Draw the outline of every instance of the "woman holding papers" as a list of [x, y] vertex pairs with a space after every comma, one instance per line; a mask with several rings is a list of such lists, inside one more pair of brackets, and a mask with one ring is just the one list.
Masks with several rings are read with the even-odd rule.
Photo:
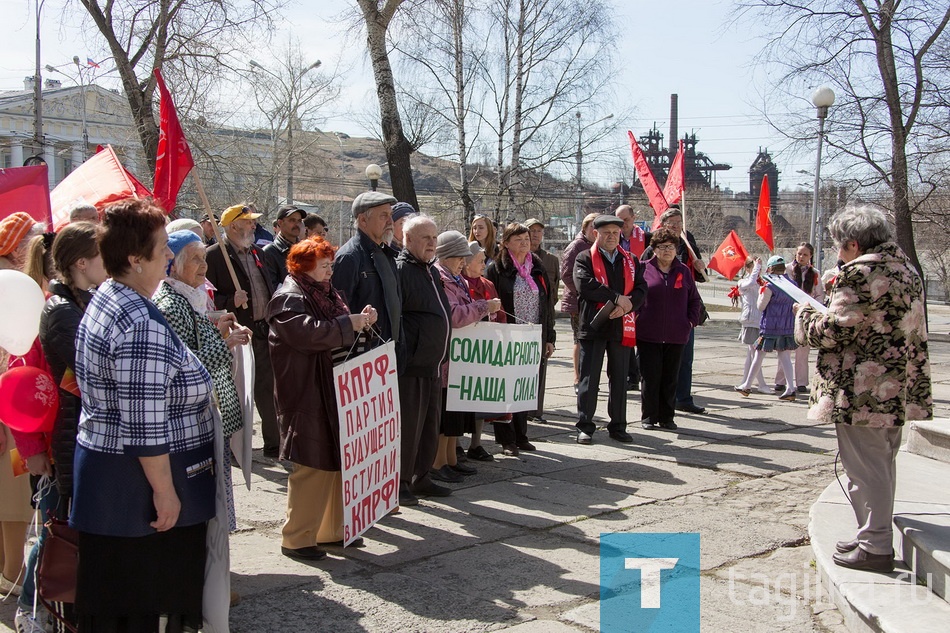
[[[318, 544], [343, 545], [343, 506], [339, 420], [333, 377], [334, 359], [344, 360], [360, 331], [370, 328], [377, 320], [377, 310], [367, 305], [361, 313], [353, 314], [330, 281], [335, 249], [322, 237], [311, 237], [292, 246], [286, 260], [288, 276], [268, 304], [266, 317], [270, 327], [269, 344], [275, 376], [275, 395], [280, 433], [280, 457], [293, 463], [293, 471], [288, 478], [287, 516], [282, 531], [281, 553], [291, 558], [311, 561], [323, 559], [327, 554]], [[350, 545], [359, 546], [363, 539], [358, 539]]]
[[[760, 370], [766, 353], [776, 351], [780, 365], [785, 373], [787, 384], [779, 399], [785, 401], [796, 401], [796, 395], [794, 375], [792, 365], [792, 353], [797, 347], [794, 338], [794, 315], [792, 311], [793, 298], [778, 288], [775, 282], [770, 281], [761, 291], [756, 305], [762, 312], [759, 337], [755, 344], [756, 351], [751, 365], [742, 384], [735, 388], [744, 398], [750, 395], [752, 382]], [[767, 263], [767, 274], [785, 276], [785, 261], [783, 257], [777, 255], [770, 257]]]
[[815, 382], [808, 418], [834, 423], [841, 462], [848, 476], [848, 494], [858, 524], [854, 539], [837, 543], [833, 558], [837, 566], [884, 573], [893, 571], [893, 511], [896, 477], [896, 457], [901, 438], [901, 428], [905, 421], [932, 418], [933, 408], [922, 280], [903, 251], [892, 241], [886, 216], [874, 207], [846, 208], [832, 218], [828, 227], [842, 262], [831, 291], [828, 312], [823, 314], [811, 305], [797, 306], [796, 339], [818, 350]]

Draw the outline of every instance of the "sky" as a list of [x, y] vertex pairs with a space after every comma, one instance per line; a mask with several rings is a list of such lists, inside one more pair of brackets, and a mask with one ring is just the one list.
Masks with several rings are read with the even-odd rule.
[[[615, 113], [631, 112], [631, 116], [615, 117], [617, 130], [595, 149], [618, 158], [584, 165], [584, 178], [606, 184], [619, 179], [619, 158], [629, 159], [626, 129], [641, 137], [655, 124], [668, 137], [671, 93], [679, 94], [679, 132], [695, 132], [700, 140], [697, 148], [716, 162], [732, 164], [732, 170], [716, 174], [718, 184], [736, 191], [748, 191], [748, 170], [760, 148], [769, 150], [780, 169], [780, 188], [797, 189], [809, 178], [795, 172], [813, 168], [813, 156], [788, 154], [781, 135], [764, 122], [760, 113], [761, 73], [753, 65], [763, 43], [748, 23], [737, 26], [728, 24], [733, 4], [728, 0], [615, 0], [614, 14], [621, 36], [618, 49], [620, 68], [613, 86]], [[348, 30], [340, 17], [355, 0], [292, 2], [275, 35], [275, 41], [286, 41], [290, 35], [299, 39], [306, 54], [346, 70], [343, 97], [320, 125], [321, 129], [366, 137], [373, 133], [360, 123], [367, 104], [375, 106], [372, 74], [362, 34]], [[32, 0], [0, 0], [0, 6], [7, 23], [5, 36], [0, 39], [0, 90], [22, 89], [23, 76], [33, 75], [35, 38], [34, 4]], [[54, 65], [75, 76], [72, 57], [96, 57], [93, 38], [99, 34], [90, 28], [84, 32], [62, 19], [63, 0], [45, 0], [41, 22], [42, 64]], [[251, 46], [254, 60], [268, 66], [267, 46]], [[805, 94], [797, 103], [780, 105], [787, 110], [810, 110]], [[72, 81], [66, 76], [55, 75], [67, 86]]]

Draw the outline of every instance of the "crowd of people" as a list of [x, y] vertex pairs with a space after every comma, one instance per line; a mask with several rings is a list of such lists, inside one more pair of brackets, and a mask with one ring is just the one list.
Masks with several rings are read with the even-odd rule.
[[[19, 593], [16, 630], [36, 633], [48, 625], [36, 617], [35, 564], [46, 530], [23, 563], [32, 494], [42, 515], [66, 521], [79, 532], [76, 605], [52, 605], [58, 619], [86, 631], [153, 631], [162, 616], [171, 632], [201, 628], [208, 521], [215, 517], [216, 472], [226, 477], [228, 528], [236, 529], [229, 449], [218, 465], [214, 447], [251, 424], [246, 394], [234, 371], [242, 354], [253, 356], [253, 400], [260, 419], [263, 459], [288, 463], [287, 506], [280, 551], [292, 559], [315, 561], [344, 544], [340, 430], [333, 377], [334, 365], [389, 341], [395, 342], [401, 415], [400, 506], [416, 505], [420, 497], [450, 497], [447, 485], [477, 474], [477, 463], [496, 459], [482, 439], [485, 422], [492, 424], [498, 452], [509, 457], [537, 450], [529, 435], [529, 418], [544, 424], [545, 366], [557, 343], [554, 322], [558, 302], [571, 321], [577, 417], [575, 441], [583, 446], [594, 442], [599, 391], [606, 356], [608, 439], [631, 444], [627, 415], [628, 393], [639, 390], [641, 429], [677, 430], [676, 412], [704, 413], [691, 394], [694, 333], [707, 316], [698, 288], [708, 278], [699, 248], [676, 207], [663, 214], [652, 233], [638, 228], [631, 206], [588, 216], [560, 258], [544, 249], [544, 222], [534, 218], [497, 227], [487, 216], [475, 215], [468, 234], [440, 230], [433, 218], [384, 193], [369, 190], [352, 201], [355, 235], [339, 248], [329, 242], [325, 220], [290, 204], [277, 209], [273, 234], [261, 230], [258, 211], [250, 204], [237, 204], [216, 215], [168, 223], [165, 211], [150, 200], [128, 199], [103, 208], [77, 207], [55, 237], [22, 212], [0, 220], [0, 266], [26, 272], [48, 293], [37, 340], [28, 355], [2, 358], [3, 368], [24, 364], [43, 368], [60, 387], [61, 403], [52, 433], [17, 433], [0, 424], [0, 454], [16, 445], [33, 480], [0, 469], [0, 591]], [[889, 561], [894, 459], [902, 422], [932, 414], [920, 280], [889, 236], [883, 214], [869, 209], [847, 209], [830, 223], [841, 260], [828, 278], [812, 267], [813, 247], [803, 242], [790, 266], [779, 255], [769, 258], [764, 268], [821, 300], [829, 289], [829, 312], [799, 304], [762, 272], [762, 260], [750, 258], [736, 292], [742, 304], [739, 341], [748, 348], [740, 396], [770, 392], [762, 372], [763, 357], [777, 351], [781, 372], [774, 381], [783, 401], [808, 390], [808, 348], [819, 350], [812, 414], [835, 423], [859, 528], [855, 540], [840, 544], [840, 565], [884, 571]], [[480, 321], [539, 325], [542, 348], [538, 408], [507, 414], [447, 411], [448, 348], [452, 331]], [[863, 327], [884, 321], [895, 328]]]

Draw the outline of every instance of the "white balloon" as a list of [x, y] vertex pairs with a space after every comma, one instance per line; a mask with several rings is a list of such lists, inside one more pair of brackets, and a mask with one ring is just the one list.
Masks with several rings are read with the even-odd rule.
[[13, 270], [0, 270], [0, 324], [0, 346], [12, 355], [20, 356], [27, 353], [38, 335], [40, 318], [45, 302], [45, 296], [39, 285], [29, 276], [21, 272]]

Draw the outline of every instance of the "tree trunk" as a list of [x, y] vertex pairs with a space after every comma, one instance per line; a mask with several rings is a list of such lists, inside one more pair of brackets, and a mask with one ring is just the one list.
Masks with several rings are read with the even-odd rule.
[[386, 46], [386, 33], [393, 14], [403, 0], [388, 0], [380, 12], [376, 0], [357, 0], [363, 12], [367, 30], [367, 43], [373, 69], [379, 103], [384, 147], [388, 163], [393, 194], [398, 200], [409, 203], [415, 208], [419, 208], [412, 175], [410, 159], [413, 148], [405, 136], [399, 112], [392, 70]]
[[475, 212], [474, 203], [471, 197], [467, 161], [468, 154], [466, 128], [467, 109], [468, 105], [466, 98], [467, 92], [464, 61], [465, 49], [463, 36], [466, 17], [464, 0], [458, 0], [451, 6], [453, 34], [456, 111], [460, 183], [459, 196], [463, 206], [467, 226], [471, 225]]

